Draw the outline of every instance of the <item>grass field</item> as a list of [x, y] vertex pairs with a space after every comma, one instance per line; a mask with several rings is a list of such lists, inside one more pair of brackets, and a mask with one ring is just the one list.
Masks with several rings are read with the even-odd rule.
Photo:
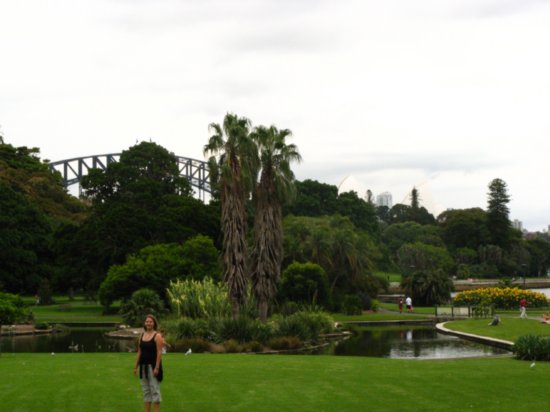
[[[34, 317], [35, 323], [55, 323], [78, 322], [113, 322], [120, 323], [122, 320], [121, 316], [117, 314], [103, 315], [103, 308], [99, 303], [88, 301], [81, 297], [70, 300], [66, 297], [56, 297], [54, 305], [32, 305], [30, 298], [26, 298], [26, 302]], [[115, 306], [112, 310], [116, 312], [117, 308]]]
[[473, 334], [482, 336], [486, 336], [504, 340], [513, 341], [517, 340], [520, 336], [528, 334], [550, 336], [550, 325], [542, 323], [538, 320], [526, 319], [521, 319], [517, 317], [501, 317], [501, 323], [497, 326], [489, 326], [491, 319], [469, 319], [450, 322], [446, 323], [445, 327], [449, 329]]
[[[165, 378], [162, 387], [164, 400], [161, 410], [166, 411], [412, 411], [513, 411], [540, 410], [541, 405], [550, 404], [550, 393], [548, 389], [549, 363], [539, 363], [532, 369], [530, 363], [509, 358], [491, 358], [431, 361], [395, 360], [373, 358], [322, 356], [194, 355], [171, 354], [164, 356]], [[59, 412], [142, 411], [141, 392], [138, 381], [133, 375], [134, 354], [110, 354], [1, 354], [0, 369], [5, 377], [0, 382], [0, 400], [3, 410], [15, 412], [55, 411]]]

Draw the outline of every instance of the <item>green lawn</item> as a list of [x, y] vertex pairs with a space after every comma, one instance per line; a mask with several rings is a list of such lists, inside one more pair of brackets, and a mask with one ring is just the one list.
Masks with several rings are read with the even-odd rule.
[[[122, 322], [121, 316], [117, 314], [103, 315], [103, 308], [99, 303], [95, 302], [87, 301], [82, 298], [76, 298], [73, 300], [63, 297], [56, 297], [54, 305], [31, 305], [27, 308], [32, 311], [36, 323], [53, 323], [76, 322]], [[118, 309], [115, 306], [114, 311]]]
[[[509, 411], [540, 410], [541, 405], [550, 404], [548, 381], [550, 363], [537, 363], [536, 367], [530, 368], [530, 363], [509, 358], [491, 358], [427, 361], [381, 359], [377, 358], [322, 356], [198, 355], [171, 354], [164, 357], [165, 380], [162, 384], [164, 401], [161, 411], [355, 411]], [[3, 410], [15, 412], [55, 411], [59, 412], [138, 411], [142, 409], [141, 392], [138, 381], [132, 374], [135, 354], [120, 353], [112, 354], [1, 354], [0, 368], [9, 379], [0, 380], [0, 399]]]
[[449, 322], [444, 326], [449, 329], [478, 335], [491, 337], [504, 340], [513, 341], [517, 340], [520, 336], [529, 334], [550, 336], [550, 325], [542, 323], [538, 320], [526, 319], [521, 319], [517, 317], [506, 317], [502, 316], [500, 325], [494, 326], [489, 326], [491, 319], [469, 319]]

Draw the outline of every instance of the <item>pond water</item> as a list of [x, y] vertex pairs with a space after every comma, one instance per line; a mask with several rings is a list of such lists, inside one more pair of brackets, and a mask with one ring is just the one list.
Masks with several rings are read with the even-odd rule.
[[105, 336], [105, 333], [112, 330], [104, 328], [71, 328], [64, 331], [43, 335], [3, 336], [0, 341], [0, 348], [2, 352], [40, 352], [44, 353], [77, 352], [125, 352], [135, 349], [135, 340], [115, 339]]
[[[510, 353], [504, 350], [463, 340], [456, 337], [438, 333], [432, 326], [417, 326], [413, 327], [376, 327], [360, 328], [358, 333], [345, 341], [335, 342], [322, 353], [333, 355], [362, 356], [408, 359], [434, 359], [487, 356]], [[6, 336], [2, 337], [0, 350], [5, 353], [16, 352], [40, 352], [44, 353], [81, 352], [122, 352], [133, 351], [135, 347], [135, 340], [106, 338], [105, 333], [111, 330], [103, 328], [72, 328], [68, 330], [48, 335]]]
[[453, 336], [439, 333], [431, 326], [421, 326], [417, 327], [376, 327], [360, 328], [359, 333], [344, 341], [336, 342], [326, 351], [327, 354], [349, 356], [365, 356], [401, 359], [441, 359], [471, 357], [490, 356], [511, 353], [505, 350], [464, 340]]

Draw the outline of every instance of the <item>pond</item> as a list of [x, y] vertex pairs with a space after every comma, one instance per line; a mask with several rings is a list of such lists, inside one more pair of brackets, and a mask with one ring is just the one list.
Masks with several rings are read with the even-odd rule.
[[357, 334], [347, 340], [334, 343], [325, 353], [333, 355], [350, 356], [365, 356], [401, 359], [441, 359], [471, 357], [490, 356], [511, 353], [505, 350], [464, 340], [454, 336], [438, 333], [432, 326], [398, 327], [370, 327], [360, 328]]
[[0, 348], [2, 352], [36, 352], [49, 353], [53, 352], [57, 353], [64, 352], [123, 352], [132, 351], [135, 347], [135, 341], [126, 339], [115, 339], [105, 336], [105, 333], [113, 330], [110, 328], [89, 328], [71, 328], [63, 331], [50, 334], [40, 335], [3, 336], [0, 341]]
[[[504, 350], [463, 340], [456, 337], [438, 333], [432, 326], [403, 326], [393, 327], [371, 327], [358, 329], [358, 333], [345, 341], [335, 342], [327, 349], [321, 353], [325, 354], [343, 356], [365, 356], [407, 359], [435, 359], [469, 357], [488, 356], [510, 353]], [[122, 352], [133, 351], [135, 347], [135, 341], [126, 339], [115, 339], [105, 336], [105, 332], [112, 330], [104, 328], [72, 328], [65, 331], [48, 335], [6, 336], [2, 337], [0, 350], [5, 353], [16, 352], [40, 352], [44, 353], [79, 352]]]

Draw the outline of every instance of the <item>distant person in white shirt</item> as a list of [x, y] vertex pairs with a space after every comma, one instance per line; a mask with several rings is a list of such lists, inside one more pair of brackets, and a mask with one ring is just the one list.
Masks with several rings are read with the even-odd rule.
[[405, 300], [406, 305], [408, 312], [412, 312], [413, 311], [412, 300], [410, 296], [407, 296]]

